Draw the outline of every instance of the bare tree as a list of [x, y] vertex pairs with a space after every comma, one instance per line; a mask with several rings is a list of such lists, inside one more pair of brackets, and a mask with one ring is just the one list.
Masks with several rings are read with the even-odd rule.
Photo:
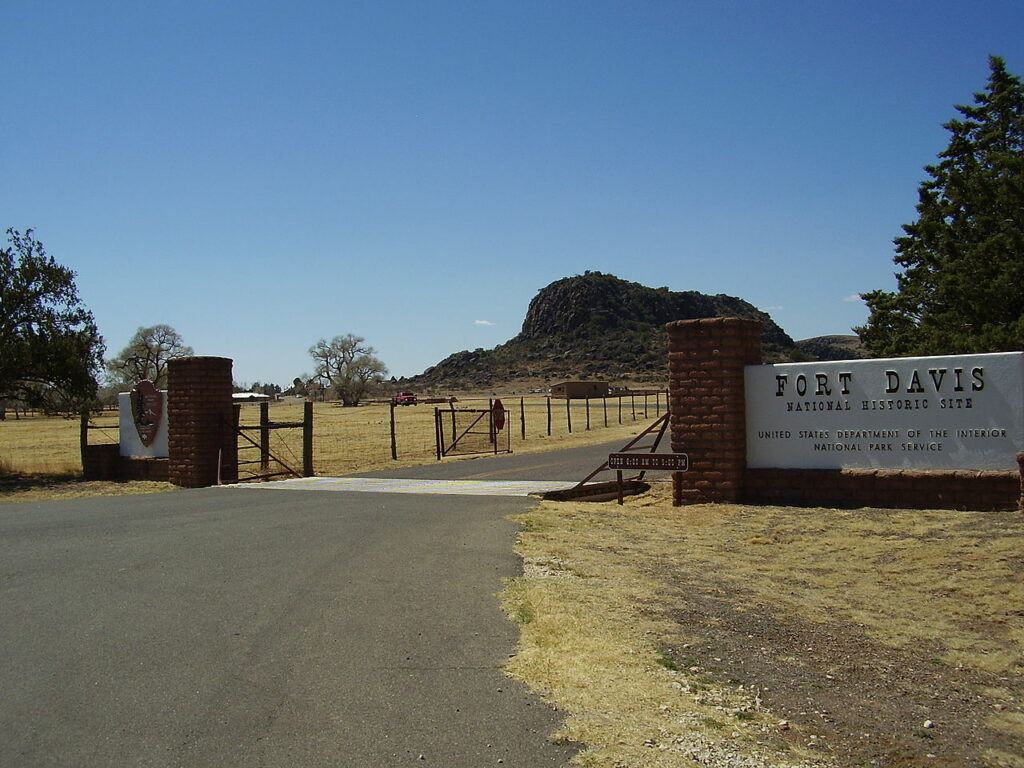
[[185, 345], [179, 333], [169, 325], [160, 324], [149, 327], [140, 327], [120, 354], [106, 363], [108, 374], [115, 384], [129, 387], [144, 379], [150, 379], [159, 389], [167, 386], [167, 364], [170, 359], [192, 355], [195, 351], [189, 346]]
[[322, 338], [308, 350], [316, 366], [315, 373], [316, 377], [332, 386], [344, 406], [356, 406], [371, 388], [381, 383], [387, 372], [386, 365], [376, 357], [374, 347], [365, 344], [365, 339], [351, 334], [336, 336], [329, 342]]

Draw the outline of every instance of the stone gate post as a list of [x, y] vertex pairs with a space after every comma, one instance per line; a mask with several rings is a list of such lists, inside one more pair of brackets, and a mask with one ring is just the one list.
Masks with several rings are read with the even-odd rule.
[[744, 367], [761, 363], [761, 322], [737, 318], [708, 318], [673, 322], [666, 325], [668, 333], [671, 412], [671, 439], [673, 451], [688, 453], [690, 471], [673, 475], [675, 503], [715, 501], [735, 502], [741, 494], [746, 463], [746, 441]]
[[219, 470], [223, 483], [237, 482], [237, 439], [233, 430], [232, 359], [218, 357], [194, 356], [171, 359], [168, 364], [168, 438], [170, 482], [185, 487], [204, 487], [216, 484]]

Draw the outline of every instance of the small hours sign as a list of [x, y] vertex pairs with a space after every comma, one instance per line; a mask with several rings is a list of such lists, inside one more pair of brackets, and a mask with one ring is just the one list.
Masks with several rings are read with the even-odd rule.
[[614, 470], [658, 470], [684, 472], [688, 470], [688, 455], [683, 453], [663, 454], [622, 452], [609, 454], [608, 463], [608, 468]]

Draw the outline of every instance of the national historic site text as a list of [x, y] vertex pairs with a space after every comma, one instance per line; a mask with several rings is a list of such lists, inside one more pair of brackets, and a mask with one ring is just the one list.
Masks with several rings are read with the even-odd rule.
[[751, 466], [778, 467], [981, 468], [1004, 469], [1013, 466], [1015, 454], [1021, 450], [1022, 394], [1022, 353], [755, 366], [746, 370], [748, 457]]

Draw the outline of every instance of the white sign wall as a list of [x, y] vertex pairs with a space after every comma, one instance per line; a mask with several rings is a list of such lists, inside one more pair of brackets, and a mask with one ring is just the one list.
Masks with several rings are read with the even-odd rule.
[[747, 465], [753, 468], [844, 468], [983, 469], [1016, 470], [1016, 454], [1024, 450], [1024, 352], [996, 354], [864, 360], [753, 366], [745, 368]]
[[[158, 430], [152, 443], [148, 446], [144, 445], [135, 424], [130, 393], [119, 393], [118, 398], [119, 413], [120, 455], [127, 457], [169, 457], [168, 440], [168, 417], [166, 406], [162, 410]], [[166, 390], [162, 392], [166, 405]]]

